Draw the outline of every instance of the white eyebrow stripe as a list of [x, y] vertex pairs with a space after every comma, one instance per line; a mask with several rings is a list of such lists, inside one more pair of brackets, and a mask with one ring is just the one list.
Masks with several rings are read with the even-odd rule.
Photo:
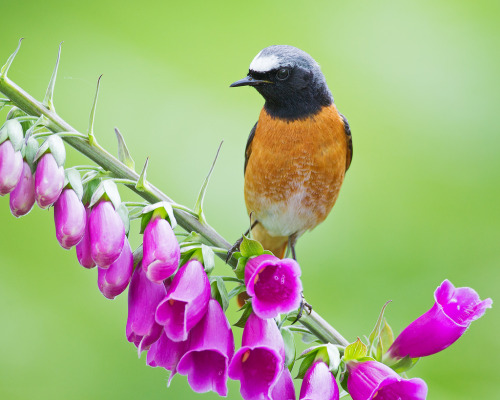
[[260, 52], [253, 60], [250, 65], [249, 69], [258, 72], [266, 72], [278, 68], [279, 64], [279, 58], [275, 55], [266, 56], [262, 57]]

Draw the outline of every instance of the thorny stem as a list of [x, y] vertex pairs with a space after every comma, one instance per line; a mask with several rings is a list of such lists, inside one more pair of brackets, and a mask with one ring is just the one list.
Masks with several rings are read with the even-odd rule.
[[[104, 169], [111, 172], [113, 177], [131, 182], [137, 182], [140, 175], [125, 165], [99, 145], [95, 140], [91, 145], [83, 134], [75, 129], [52, 110], [50, 110], [12, 81], [4, 74], [0, 74], [0, 91], [9, 98], [11, 102], [29, 115], [44, 116], [48, 121], [47, 127], [56, 134], [61, 132], [75, 134], [75, 136], [61, 135], [63, 140], [78, 151], [86, 156]], [[221, 236], [218, 232], [205, 222], [201, 223], [196, 217], [186, 210], [179, 208], [175, 202], [160, 190], [148, 182], [146, 186], [139, 191], [134, 184], [126, 184], [129, 188], [150, 203], [165, 201], [176, 205], [173, 210], [177, 223], [188, 232], [194, 231], [199, 233], [211, 246], [228, 250], [231, 248], [231, 244]], [[314, 310], [309, 313], [305, 312], [299, 322], [322, 341], [343, 346], [346, 346], [350, 343]], [[236, 260], [233, 256], [227, 263], [236, 268]], [[217, 250], [216, 255], [225, 260], [226, 254]], [[134, 253], [134, 259], [138, 259], [139, 255]]]

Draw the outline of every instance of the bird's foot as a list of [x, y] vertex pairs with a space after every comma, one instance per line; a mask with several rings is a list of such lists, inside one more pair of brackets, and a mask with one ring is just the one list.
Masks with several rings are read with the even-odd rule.
[[233, 246], [228, 250], [225, 262], [228, 263], [234, 253], [240, 250], [240, 246], [242, 242], [244, 237], [242, 236], [241, 238], [237, 240]]
[[304, 297], [302, 293], [301, 294], [301, 298], [302, 296], [301, 302], [299, 308], [299, 310], [295, 319], [292, 323], [292, 325], [299, 321], [302, 317], [305, 308], [306, 309], [308, 310], [308, 314], [311, 314], [312, 310], [312, 306], [306, 302]]

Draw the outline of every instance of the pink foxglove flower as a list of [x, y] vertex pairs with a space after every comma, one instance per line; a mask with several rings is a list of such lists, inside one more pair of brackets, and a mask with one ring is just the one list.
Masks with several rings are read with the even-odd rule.
[[57, 239], [63, 248], [68, 249], [78, 244], [83, 237], [85, 232], [86, 222], [86, 215], [85, 208], [73, 189], [65, 188], [57, 200], [54, 204], [54, 217]]
[[349, 372], [347, 384], [349, 394], [353, 400], [382, 400], [386, 399], [425, 400], [427, 396], [427, 385], [423, 380], [418, 378], [409, 379], [403, 379], [389, 367], [376, 361], [368, 361], [364, 362], [352, 361], [346, 364]]
[[158, 306], [156, 313], [156, 322], [164, 327], [166, 335], [173, 341], [185, 341], [188, 337], [189, 332], [202, 318], [205, 314], [207, 310], [210, 297], [210, 286], [208, 278], [201, 263], [194, 258], [181, 267], [173, 279], [165, 298]]
[[30, 167], [25, 160], [23, 163], [23, 168], [20, 180], [14, 189], [10, 193], [10, 197], [9, 201], [11, 212], [15, 217], [19, 217], [28, 214], [31, 210], [35, 202], [35, 191], [34, 178]]
[[229, 369], [229, 377], [235, 380], [239, 380], [241, 384], [240, 392], [244, 400], [252, 400], [269, 399], [273, 388], [277, 383], [281, 375], [284, 368], [285, 353], [283, 340], [275, 321], [272, 319], [262, 319], [252, 312], [247, 321], [243, 333], [242, 342], [242, 346], [235, 354], [231, 362]]
[[394, 359], [402, 358], [408, 356], [414, 358], [431, 355], [443, 350], [452, 344], [463, 335], [471, 323], [482, 316], [487, 308], [491, 307], [493, 301], [489, 298], [482, 301], [474, 290], [468, 287], [455, 288], [450, 281], [446, 280], [434, 292], [435, 303], [431, 309], [407, 326], [396, 339], [388, 351], [388, 356]]
[[36, 201], [40, 208], [44, 209], [52, 205], [59, 197], [63, 189], [65, 177], [63, 166], [59, 166], [51, 153], [45, 153], [39, 160], [36, 168], [35, 177], [35, 195]]
[[76, 246], [76, 251], [78, 260], [80, 264], [84, 267], [89, 269], [95, 267], [95, 263], [91, 255], [91, 250], [89, 228], [89, 223], [91, 210], [87, 207], [85, 207], [86, 217], [86, 222], [84, 235], [82, 239]]
[[106, 268], [118, 258], [123, 248], [125, 237], [125, 229], [122, 220], [110, 201], [101, 201], [93, 207], [90, 215], [89, 224], [90, 245], [92, 258], [97, 265], [102, 268]]
[[133, 254], [128, 239], [125, 238], [124, 246], [120, 255], [107, 269], [98, 268], [98, 285], [99, 289], [104, 296], [109, 299], [113, 299], [124, 291], [130, 282], [133, 270]]
[[154, 282], [159, 283], [172, 275], [177, 269], [179, 265], [180, 255], [180, 246], [168, 221], [158, 216], [148, 223], [144, 232], [143, 249], [143, 267], [149, 279]]
[[335, 378], [325, 362], [318, 360], [307, 370], [302, 383], [299, 400], [339, 400], [339, 390]]
[[14, 190], [20, 179], [23, 171], [23, 158], [20, 151], [15, 151], [14, 147], [10, 140], [6, 140], [0, 144], [0, 195], [2, 196]]
[[147, 277], [139, 264], [133, 274], [130, 284], [128, 295], [128, 315], [126, 329], [127, 340], [135, 344], [139, 353], [150, 348], [150, 346], [158, 340], [162, 332], [162, 326], [155, 322], [155, 312], [158, 305], [166, 295], [166, 290], [164, 285], [151, 282]]
[[[290, 372], [288, 368], [284, 368], [282, 373], [276, 384], [274, 386], [272, 390], [271, 399], [274, 400], [296, 400], [295, 394], [295, 390], [292, 377]], [[317, 400], [322, 400], [318, 398]]]
[[298, 264], [295, 260], [289, 259], [280, 259], [272, 255], [265, 254], [248, 260], [245, 269], [245, 282], [248, 295], [252, 297], [252, 306], [255, 313], [262, 318], [274, 318], [280, 313], [288, 313], [299, 307], [301, 299], [302, 285], [300, 279], [301, 272]]
[[189, 348], [180, 361], [177, 367], [179, 374], [188, 376], [188, 382], [194, 392], [201, 393], [213, 390], [221, 396], [227, 396], [228, 365], [234, 353], [234, 341], [231, 328], [223, 311], [219, 303], [212, 298], [209, 302], [207, 312], [199, 323], [190, 331], [189, 338]]

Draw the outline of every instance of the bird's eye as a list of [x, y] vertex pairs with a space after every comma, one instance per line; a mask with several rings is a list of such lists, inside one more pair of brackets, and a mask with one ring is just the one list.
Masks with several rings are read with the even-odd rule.
[[280, 80], [284, 80], [288, 78], [290, 73], [290, 70], [287, 68], [281, 68], [283, 69], [279, 69], [276, 75], [276, 77]]

